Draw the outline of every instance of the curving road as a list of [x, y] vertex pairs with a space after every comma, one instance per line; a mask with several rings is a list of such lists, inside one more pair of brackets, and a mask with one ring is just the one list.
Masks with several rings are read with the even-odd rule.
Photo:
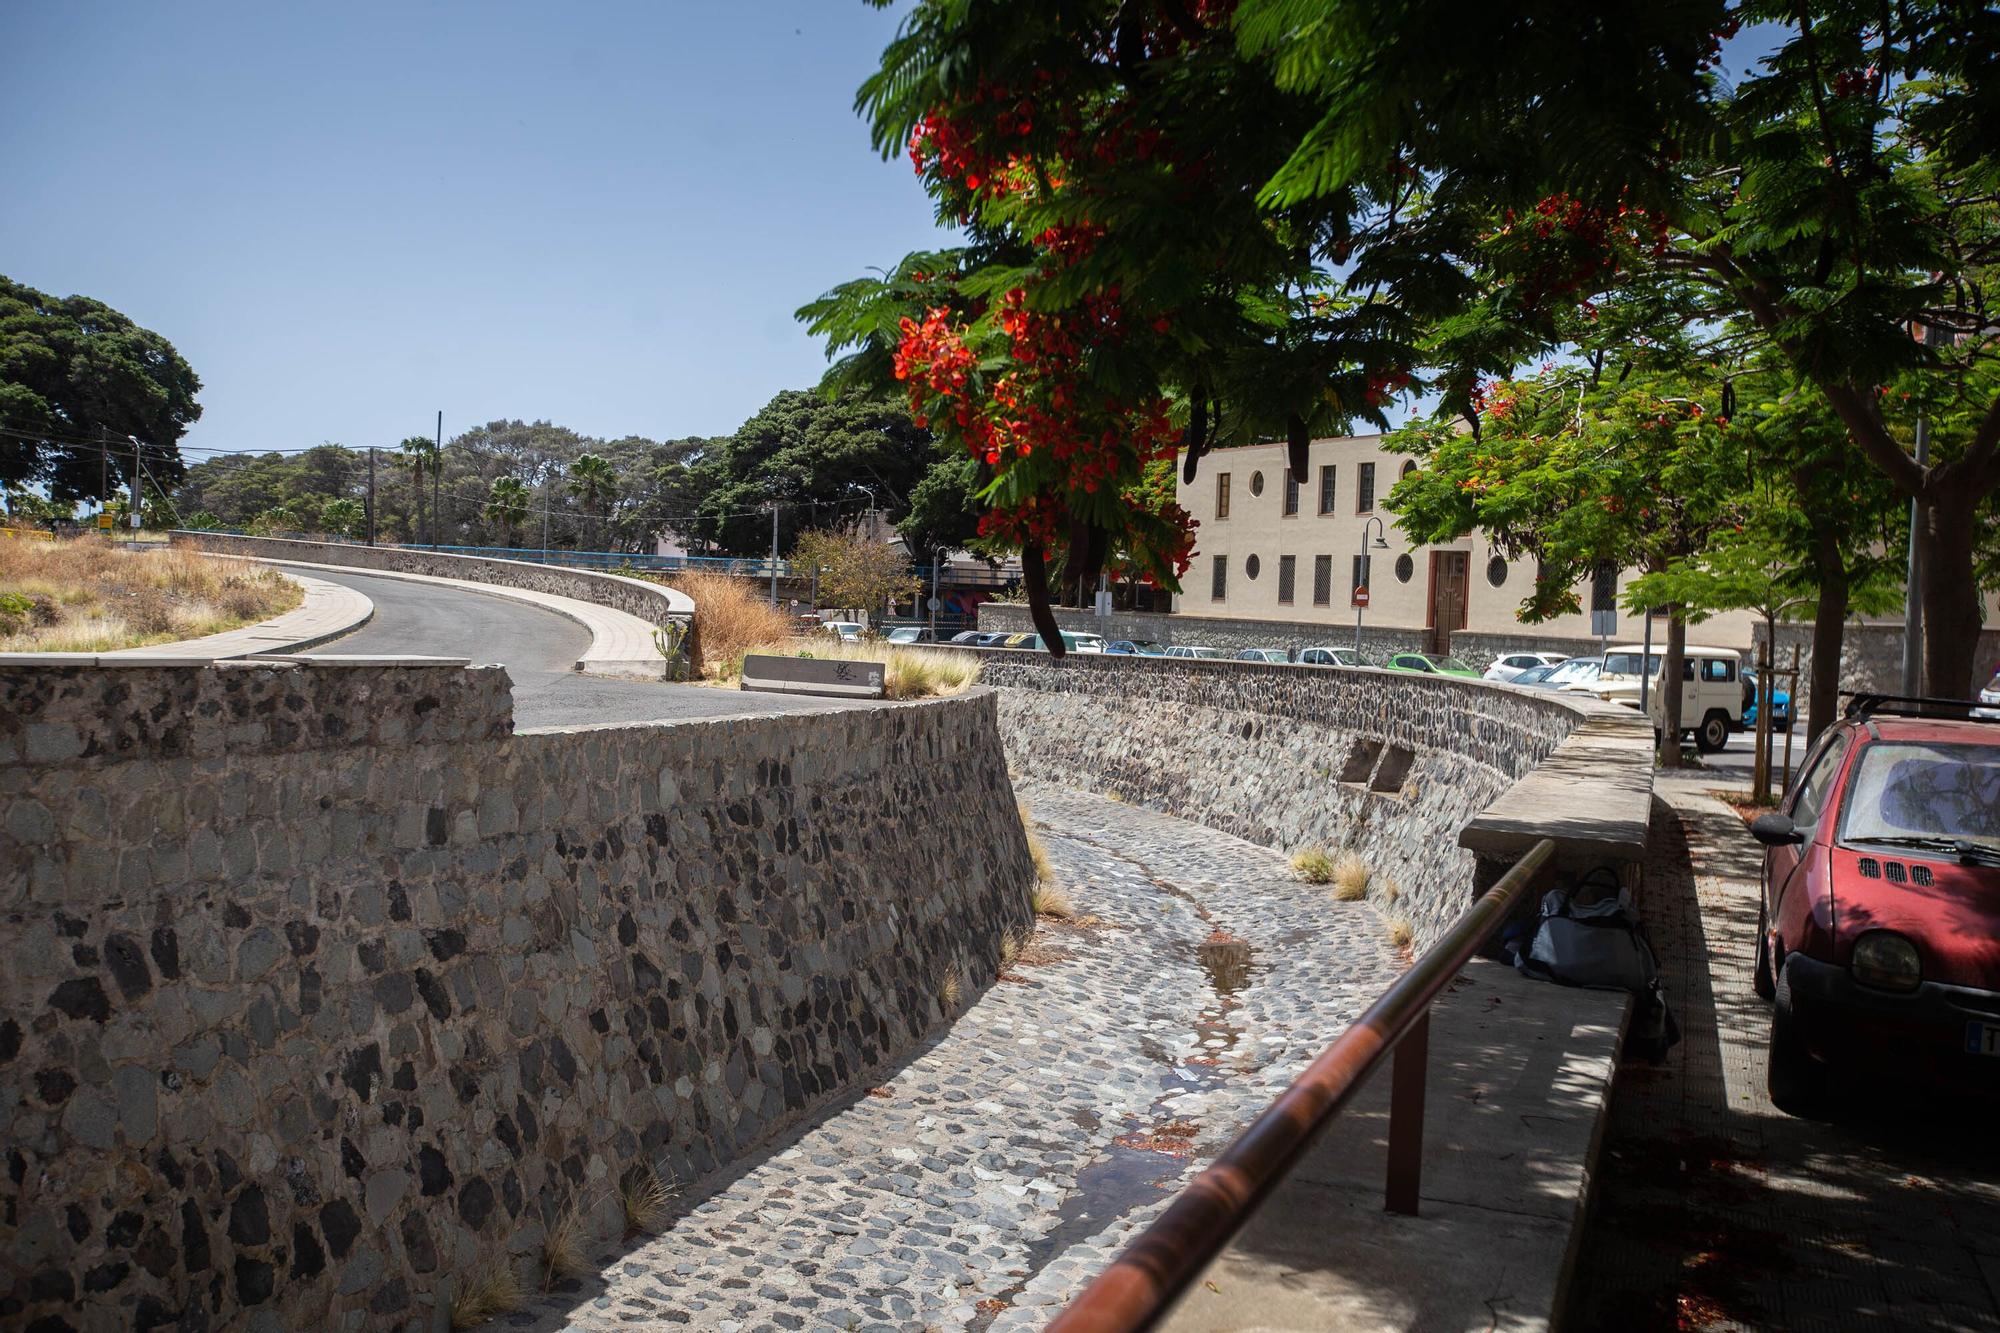
[[383, 655], [410, 654], [468, 657], [476, 664], [498, 663], [506, 667], [513, 682], [516, 727], [571, 726], [778, 712], [810, 712], [869, 704], [843, 699], [818, 699], [579, 675], [571, 667], [589, 645], [589, 633], [575, 622], [544, 608], [496, 596], [345, 571], [315, 569], [312, 576], [359, 590], [375, 602], [374, 619], [352, 633], [311, 651], [327, 655]]

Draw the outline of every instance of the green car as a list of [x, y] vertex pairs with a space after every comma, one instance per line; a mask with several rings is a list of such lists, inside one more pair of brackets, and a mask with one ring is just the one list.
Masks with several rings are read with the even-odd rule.
[[1404, 652], [1392, 655], [1385, 664], [1386, 669], [1414, 673], [1433, 674], [1480, 679], [1482, 674], [1455, 657], [1426, 653]]

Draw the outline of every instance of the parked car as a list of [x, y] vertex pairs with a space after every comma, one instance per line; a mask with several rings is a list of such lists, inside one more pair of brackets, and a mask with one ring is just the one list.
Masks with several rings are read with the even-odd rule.
[[[1771, 725], [1775, 731], [1782, 732], [1790, 729], [1792, 724], [1791, 697], [1788, 689], [1773, 684]], [[1755, 727], [1759, 710], [1758, 676], [1754, 669], [1746, 667], [1741, 671], [1742, 678], [1748, 687], [1747, 702], [1743, 708], [1741, 724], [1743, 730], [1750, 730]]]
[[1258, 661], [1284, 664], [1290, 661], [1288, 650], [1273, 648], [1244, 648], [1236, 654], [1238, 660]]
[[1769, 1041], [1769, 1091], [1780, 1108], [1803, 1113], [1820, 1105], [1834, 1071], [2000, 1093], [2000, 832], [2000, 726], [1991, 721], [1925, 716], [1922, 704], [1862, 697], [1814, 743], [1777, 812], [1761, 816], [1751, 828], [1766, 850], [1753, 978], [1756, 993], [1774, 1002]]
[[1483, 674], [1483, 678], [1492, 681], [1510, 682], [1515, 680], [1524, 672], [1545, 667], [1553, 667], [1565, 659], [1564, 654], [1543, 652], [1518, 652], [1497, 655]]
[[1168, 651], [1165, 646], [1151, 641], [1113, 640], [1106, 643], [1104, 651], [1110, 654], [1167, 657]]
[[1403, 652], [1391, 655], [1384, 665], [1390, 670], [1423, 674], [1434, 674], [1479, 679], [1481, 674], [1459, 659], [1445, 655], [1413, 652]]
[[885, 637], [887, 642], [901, 644], [924, 643], [935, 643], [936, 639], [932, 630], [926, 626], [899, 626], [889, 630]]
[[821, 624], [821, 631], [849, 642], [857, 642], [861, 640], [865, 627], [858, 622], [840, 621], [826, 621]]
[[1366, 665], [1354, 649], [1328, 646], [1315, 646], [1302, 649], [1298, 659], [1302, 664], [1356, 667]]
[[1973, 710], [1973, 716], [1981, 718], [2000, 719], [2000, 670], [1996, 670], [1995, 674], [1978, 696], [1980, 703], [1986, 706]]
[[1178, 658], [1223, 659], [1226, 655], [1223, 649], [1197, 645], [1173, 645], [1166, 650], [1166, 657]]

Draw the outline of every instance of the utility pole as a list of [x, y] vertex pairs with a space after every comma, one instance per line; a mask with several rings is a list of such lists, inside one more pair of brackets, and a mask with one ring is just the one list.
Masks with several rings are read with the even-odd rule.
[[[1901, 685], [1904, 696], [1917, 696], [1922, 693], [1923, 637], [1924, 618], [1921, 589], [1923, 562], [1922, 534], [1924, 507], [1919, 497], [1913, 495], [1910, 501], [1910, 526], [1906, 571], [1906, 622]], [[1922, 475], [1928, 471], [1929, 433], [1928, 413], [1920, 408], [1915, 424], [1914, 441], [1914, 459]], [[1929, 325], [1922, 325], [1918, 337], [1925, 347], [1937, 346], [1940, 331]]]
[[367, 521], [367, 544], [372, 547], [376, 544], [376, 450], [374, 446], [369, 446]]
[[771, 573], [770, 595], [772, 604], [775, 608], [778, 604], [778, 554], [779, 532], [779, 507], [775, 501], [770, 504], [772, 519]]
[[437, 412], [436, 449], [432, 462], [434, 493], [431, 520], [431, 545], [434, 552], [438, 546], [438, 525], [440, 514], [441, 491], [442, 447], [442, 409]]

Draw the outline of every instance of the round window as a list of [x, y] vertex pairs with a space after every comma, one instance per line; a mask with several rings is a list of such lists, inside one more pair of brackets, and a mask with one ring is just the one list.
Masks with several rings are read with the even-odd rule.
[[[1254, 580], [1258, 577], [1261, 566], [1258, 555], [1252, 554], [1247, 557], [1245, 563], [1245, 574], [1249, 579]], [[1253, 490], [1256, 484], [1253, 480]]]
[[1254, 496], [1260, 496], [1264, 488], [1264, 479], [1261, 471], [1254, 471], [1251, 476], [1249, 483], [1250, 492]]
[[1505, 583], [1508, 573], [1507, 561], [1496, 555], [1489, 559], [1486, 569], [1486, 578], [1490, 585], [1496, 588], [1500, 587]]
[[1410, 554], [1404, 553], [1398, 557], [1395, 563], [1395, 575], [1399, 583], [1408, 583], [1414, 575], [1414, 562]]

